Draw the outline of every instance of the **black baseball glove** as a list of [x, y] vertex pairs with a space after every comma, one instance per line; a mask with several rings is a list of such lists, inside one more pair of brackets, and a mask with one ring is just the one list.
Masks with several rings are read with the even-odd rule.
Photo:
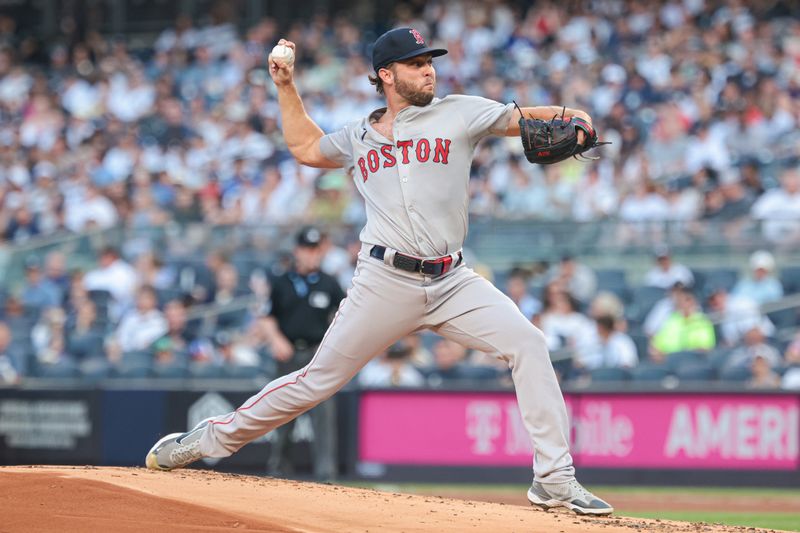
[[[521, 137], [525, 155], [529, 162], [540, 164], [551, 164], [559, 162], [571, 157], [576, 157], [597, 146], [610, 143], [598, 141], [597, 135], [592, 125], [582, 119], [575, 117], [565, 118], [563, 114], [548, 121], [521, 116], [519, 123]], [[578, 131], [583, 131], [585, 135], [582, 143], [578, 143]], [[584, 156], [580, 156], [584, 159], [597, 159]]]

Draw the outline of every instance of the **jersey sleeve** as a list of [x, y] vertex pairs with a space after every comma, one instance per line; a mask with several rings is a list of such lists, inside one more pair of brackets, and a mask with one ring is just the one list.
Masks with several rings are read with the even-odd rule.
[[319, 144], [321, 153], [328, 159], [341, 165], [346, 168], [352, 160], [353, 151], [351, 137], [352, 127], [348, 125], [343, 128], [335, 132], [325, 135], [320, 139]]
[[514, 104], [503, 104], [483, 97], [460, 95], [454, 95], [452, 97], [459, 113], [462, 117], [466, 125], [468, 134], [473, 143], [477, 143], [481, 139], [489, 135], [503, 135], [507, 129], [514, 108]]

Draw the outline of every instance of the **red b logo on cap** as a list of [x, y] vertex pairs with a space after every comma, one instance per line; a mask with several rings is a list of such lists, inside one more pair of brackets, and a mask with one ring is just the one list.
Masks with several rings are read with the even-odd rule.
[[422, 36], [418, 31], [414, 29], [410, 29], [409, 31], [415, 39], [417, 45], [418, 44], [423, 45], [425, 44], [424, 40]]

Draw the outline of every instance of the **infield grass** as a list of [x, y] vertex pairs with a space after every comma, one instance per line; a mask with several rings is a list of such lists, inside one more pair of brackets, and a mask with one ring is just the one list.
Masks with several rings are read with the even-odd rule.
[[728, 525], [763, 528], [790, 531], [800, 531], [800, 514], [792, 513], [751, 513], [729, 512], [691, 512], [669, 511], [648, 512], [636, 511], [627, 512], [623, 509], [618, 509], [616, 514], [627, 516], [645, 518], [656, 518], [666, 520], [673, 520], [693, 522], [703, 522], [712, 524], [719, 523]]
[[[634, 517], [709, 523], [800, 532], [800, 490], [775, 488], [701, 487], [650, 487], [628, 486], [594, 486], [587, 488], [614, 503], [617, 499], [615, 514]], [[692, 495], [698, 498], [716, 499], [738, 497], [766, 498], [786, 505], [786, 512], [764, 512], [672, 510], [659, 509], [654, 506], [653, 510], [642, 509], [640, 504], [636, 509], [624, 507], [625, 495], [644, 495], [652, 495], [653, 499]], [[386, 491], [425, 495], [452, 495], [477, 500], [503, 501], [507, 497], [509, 503], [523, 501], [528, 485], [502, 484], [398, 484], [353, 482], [348, 485]]]

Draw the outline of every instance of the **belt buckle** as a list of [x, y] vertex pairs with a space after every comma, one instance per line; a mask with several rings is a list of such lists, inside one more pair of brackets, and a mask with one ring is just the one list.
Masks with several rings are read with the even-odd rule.
[[[421, 260], [420, 272], [437, 277], [443, 275], [448, 272], [452, 264], [452, 258], [450, 255], [431, 260]], [[426, 272], [425, 269], [426, 263], [435, 267], [441, 265], [441, 268], [439, 272]]]
[[419, 272], [423, 274], [430, 275], [434, 275], [433, 273], [429, 272], [426, 271], [426, 265], [432, 263], [429, 261], [421, 258], [420, 263]]

